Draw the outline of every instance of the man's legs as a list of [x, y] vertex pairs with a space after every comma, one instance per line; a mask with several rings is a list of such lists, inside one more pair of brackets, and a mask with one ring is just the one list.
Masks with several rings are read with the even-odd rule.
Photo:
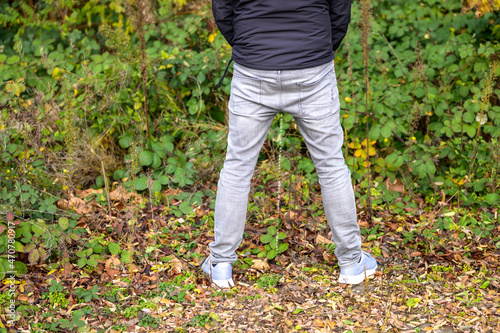
[[[336, 246], [336, 254], [341, 270], [340, 281], [344, 283], [358, 283], [364, 280], [364, 275], [372, 275], [376, 268], [376, 261], [369, 255], [361, 251], [360, 229], [357, 224], [356, 205], [349, 172], [344, 160], [342, 151], [343, 133], [339, 118], [339, 103], [333, 62], [318, 67], [294, 71], [267, 71], [251, 70], [235, 64], [231, 90], [228, 145], [226, 159], [219, 180], [215, 211], [215, 239], [210, 245], [212, 263], [234, 263], [237, 258], [235, 251], [241, 242], [246, 218], [250, 182], [260, 150], [277, 110], [292, 114], [311, 154], [320, 180], [324, 209]], [[221, 273], [224, 279], [230, 279], [230, 265], [229, 270]]]
[[321, 187], [323, 205], [325, 213], [336, 247], [335, 253], [340, 267], [348, 267], [357, 263], [361, 256], [361, 246], [360, 231], [357, 221], [355, 199], [349, 171], [344, 162], [342, 151], [343, 133], [339, 120], [339, 111], [321, 120], [306, 120], [298, 118], [295, 119], [298, 127], [305, 140], [308, 149], [315, 165]]
[[232, 84], [231, 96], [229, 103], [229, 125], [228, 144], [225, 162], [220, 174], [217, 191], [214, 218], [214, 241], [209, 244], [212, 263], [234, 263], [237, 259], [236, 251], [242, 240], [246, 217], [250, 184], [258, 156], [277, 111], [263, 106], [262, 100], [264, 80], [250, 71], [246, 71], [235, 63]]
[[334, 63], [330, 63], [300, 71], [288, 71], [283, 73], [283, 83], [286, 111], [292, 114], [301, 133], [315, 165], [321, 187], [322, 197], [325, 213], [336, 247], [336, 255], [340, 267], [347, 267], [355, 265], [360, 259], [362, 254], [361, 247], [360, 229], [357, 223], [356, 204], [349, 171], [345, 163], [342, 150], [343, 140], [343, 131], [339, 119], [339, 111], [340, 107]]

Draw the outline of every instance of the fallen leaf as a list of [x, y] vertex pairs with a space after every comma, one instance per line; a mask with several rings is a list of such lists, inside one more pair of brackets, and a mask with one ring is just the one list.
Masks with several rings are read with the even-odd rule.
[[333, 243], [333, 241], [319, 234], [317, 235], [315, 240], [316, 244], [328, 244]]
[[402, 193], [405, 191], [403, 182], [399, 179], [394, 180], [394, 182], [390, 182], [390, 180], [391, 179], [387, 178], [386, 183], [387, 188], [391, 191]]
[[119, 259], [116, 257], [114, 256], [106, 260], [105, 267], [106, 271], [111, 278], [115, 278], [120, 272], [121, 271], [119, 267], [121, 263]]
[[72, 195], [71, 195], [70, 199], [66, 200], [67, 199], [61, 199], [56, 202], [56, 206], [61, 209], [64, 210], [69, 210], [71, 209], [75, 211], [75, 213], [80, 214], [84, 214], [89, 213], [93, 210], [92, 209], [91, 205], [86, 203], [85, 201], [79, 198]]
[[279, 304], [275, 303], [272, 303], [273, 307], [278, 310], [283, 311], [285, 311], [285, 308]]
[[124, 187], [120, 186], [118, 186], [115, 190], [109, 193], [109, 199], [112, 201], [122, 201], [127, 202], [129, 201], [132, 196], [134, 198], [132, 199], [140, 200], [140, 196], [136, 193], [132, 193], [127, 191]]
[[269, 270], [270, 268], [270, 267], [268, 263], [262, 260], [258, 259], [253, 259], [253, 263], [254, 263], [251, 267], [255, 269], [262, 270]]
[[102, 189], [96, 190], [92, 189], [88, 189], [86, 190], [77, 190], [76, 192], [76, 196], [82, 198], [84, 198], [90, 195], [95, 194], [103, 194], [103, 190]]

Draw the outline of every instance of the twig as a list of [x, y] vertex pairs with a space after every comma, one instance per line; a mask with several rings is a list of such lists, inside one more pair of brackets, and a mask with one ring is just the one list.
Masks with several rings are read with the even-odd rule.
[[390, 310], [392, 306], [392, 299], [389, 304], [388, 308], [386, 312], [386, 314], [383, 325], [380, 332], [382, 333], [384, 331], [390, 312]]
[[387, 43], [389, 47], [392, 51], [398, 62], [401, 67], [402, 71], [404, 70], [404, 67], [397, 54], [388, 40], [378, 25], [379, 24], [375, 24], [375, 27], [377, 27], [378, 31]]
[[107, 179], [104, 166], [104, 162], [101, 160], [102, 173], [104, 181], [105, 186], [106, 196], [108, 203], [108, 216], [110, 222], [111, 220], [111, 203], [109, 193], [109, 191]]

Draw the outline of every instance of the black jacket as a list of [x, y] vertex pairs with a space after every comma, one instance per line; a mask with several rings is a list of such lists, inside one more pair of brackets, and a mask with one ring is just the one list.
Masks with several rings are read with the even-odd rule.
[[269, 70], [301, 69], [321, 65], [330, 61], [334, 58], [334, 52], [339, 46], [347, 31], [351, 15], [351, 0], [212, 0], [212, 7], [215, 20], [220, 31], [233, 48], [233, 59], [238, 63], [249, 68]]

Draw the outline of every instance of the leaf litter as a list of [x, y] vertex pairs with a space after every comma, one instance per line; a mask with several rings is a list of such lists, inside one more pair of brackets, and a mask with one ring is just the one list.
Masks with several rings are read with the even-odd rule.
[[[187, 216], [172, 214], [172, 207], [181, 203], [170, 197], [168, 204], [147, 205], [133, 196], [134, 204], [126, 204], [119, 198], [131, 198], [120, 190], [114, 198], [110, 211], [92, 201], [83, 203], [73, 197], [60, 206], [65, 207], [75, 204], [82, 214], [78, 225], [90, 232], [133, 252], [135, 257], [128, 261], [117, 255], [103, 254], [95, 269], [78, 269], [73, 251], [67, 251], [63, 258], [70, 258], [58, 269], [50, 270], [47, 262], [32, 267], [19, 285], [18, 304], [34, 306], [37, 310], [17, 320], [18, 330], [27, 332], [40, 323], [49, 323], [63, 318], [70, 319], [75, 310], [87, 308], [83, 319], [88, 332], [332, 332], [500, 332], [500, 297], [499, 250], [491, 240], [500, 236], [500, 225], [491, 230], [492, 237], [477, 237], [455, 230], [434, 228], [437, 214], [433, 210], [418, 216], [396, 213], [388, 208], [375, 210], [373, 221], [366, 221], [363, 214], [359, 213], [359, 223], [363, 230], [378, 230], [375, 236], [363, 234], [363, 248], [373, 254], [379, 263], [379, 270], [373, 278], [356, 286], [341, 285], [337, 282], [339, 271], [324, 218], [303, 207], [312, 202], [320, 202], [320, 196], [311, 190], [310, 198], [293, 208], [282, 207], [279, 217], [275, 214], [263, 221], [251, 217], [247, 223], [244, 240], [238, 250], [239, 259], [232, 269], [237, 286], [231, 290], [212, 288], [198, 267], [209, 253], [208, 245], [213, 238], [210, 202], [208, 197]], [[288, 250], [271, 260], [254, 255], [256, 249], [263, 248], [260, 238], [278, 217], [282, 221], [279, 229], [287, 234]], [[66, 308], [51, 304], [43, 295], [49, 293], [49, 282], [54, 279], [68, 290], [68, 304]], [[75, 294], [77, 288], [90, 289], [98, 284], [99, 296], [83, 303]], [[114, 297], [107, 297], [111, 290], [119, 290]], [[269, 198], [267, 205], [273, 206], [273, 198]], [[498, 208], [491, 208], [490, 212], [497, 214]], [[272, 212], [272, 208], [263, 207], [264, 211]]]

